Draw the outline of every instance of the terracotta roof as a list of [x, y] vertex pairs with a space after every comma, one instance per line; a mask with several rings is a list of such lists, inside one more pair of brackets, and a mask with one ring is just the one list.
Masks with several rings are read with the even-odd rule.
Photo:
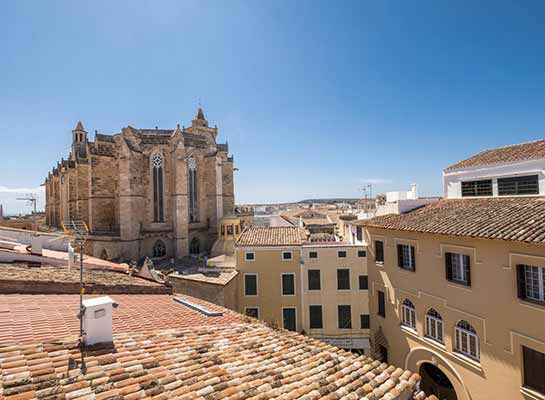
[[0, 396], [7, 400], [39, 398], [64, 399], [136, 399], [141, 398], [190, 400], [295, 399], [394, 399], [414, 391], [420, 378], [417, 374], [387, 365], [363, 356], [359, 357], [316, 340], [292, 332], [274, 330], [258, 323], [178, 329], [151, 333], [133, 332], [115, 335], [113, 344], [81, 350], [75, 341], [40, 343], [0, 347]]
[[207, 267], [211, 272], [192, 272], [185, 274], [174, 273], [169, 275], [167, 279], [180, 279], [184, 280], [200, 282], [224, 286], [233, 280], [238, 274], [238, 270], [228, 271], [214, 271], [214, 268]]
[[305, 225], [334, 225], [335, 223], [331, 221], [328, 217], [322, 218], [317, 218], [304, 218], [303, 221]]
[[302, 244], [306, 239], [305, 231], [301, 228], [293, 226], [277, 226], [273, 227], [255, 226], [251, 226], [244, 229], [241, 235], [236, 242], [235, 245], [239, 247], [244, 246], [297, 246]]
[[508, 198], [451, 199], [441, 200], [426, 206], [404, 214], [391, 214], [377, 217], [361, 222], [366, 226], [370, 227], [427, 233], [494, 239], [510, 240], [537, 243], [545, 243], [545, 198], [535, 197], [510, 197]]
[[[79, 268], [70, 269], [66, 266], [50, 266], [32, 267], [25, 264], [0, 264], [0, 293], [57, 294], [72, 294], [79, 293]], [[125, 293], [148, 294], [170, 294], [172, 289], [162, 284], [130, 275], [124, 272], [105, 270], [91, 269], [84, 267], [83, 277], [86, 293], [104, 294]]]
[[[237, 313], [199, 299], [192, 298], [182, 295], [115, 295], [108, 295], [120, 306], [113, 311], [113, 333], [138, 332], [147, 332], [164, 329], [223, 324], [237, 322], [241, 322], [244, 317]], [[77, 338], [79, 334], [79, 321], [76, 317], [79, 310], [79, 295], [29, 295], [17, 294], [11, 295], [1, 294], [0, 299], [0, 344], [28, 342], [57, 340], [63, 338]], [[220, 317], [209, 317], [174, 301], [174, 297], [188, 298], [191, 302], [203, 305], [213, 311], [223, 311], [224, 315]], [[85, 296], [89, 298], [98, 296]]]
[[482, 151], [477, 154], [450, 166], [445, 169], [447, 171], [468, 167], [488, 165], [492, 164], [514, 162], [541, 158], [545, 158], [545, 139], [535, 141], [490, 149]]

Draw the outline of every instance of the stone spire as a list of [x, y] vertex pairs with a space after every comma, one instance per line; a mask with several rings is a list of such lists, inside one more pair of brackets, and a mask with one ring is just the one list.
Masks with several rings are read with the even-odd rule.
[[208, 127], [208, 122], [205, 118], [204, 113], [201, 107], [199, 107], [196, 114], [195, 118], [192, 122], [192, 126], [201, 126]]
[[74, 130], [72, 131], [78, 131], [85, 132], [85, 130], [81, 121], [78, 121]]

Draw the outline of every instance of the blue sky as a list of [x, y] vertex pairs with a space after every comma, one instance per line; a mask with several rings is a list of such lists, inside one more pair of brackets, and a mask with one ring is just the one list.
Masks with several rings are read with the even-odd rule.
[[59, 157], [68, 155], [71, 129], [80, 118], [89, 132], [117, 133], [122, 126], [174, 128], [176, 124], [189, 125], [200, 97], [208, 120], [220, 128], [220, 141], [228, 141], [236, 162], [235, 190], [238, 202], [277, 202], [329, 196], [360, 196], [364, 180], [374, 182], [374, 192], [409, 188], [411, 182], [419, 183], [421, 195], [441, 195], [441, 169], [482, 149], [545, 137], [545, 1], [326, 1], [100, 1], [3, 1], [0, 16], [0, 199], [9, 213], [29, 208], [12, 200], [19, 188], [36, 188]]

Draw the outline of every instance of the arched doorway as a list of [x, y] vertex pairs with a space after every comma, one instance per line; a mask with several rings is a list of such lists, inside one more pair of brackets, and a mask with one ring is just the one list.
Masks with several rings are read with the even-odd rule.
[[430, 363], [423, 363], [420, 367], [420, 375], [422, 379], [420, 386], [421, 388], [428, 396], [433, 394], [440, 400], [458, 400], [454, 386], [444, 372], [442, 371], [436, 366]]
[[199, 255], [200, 253], [200, 242], [198, 238], [196, 237], [195, 237], [191, 240], [190, 244], [189, 251], [191, 255]]

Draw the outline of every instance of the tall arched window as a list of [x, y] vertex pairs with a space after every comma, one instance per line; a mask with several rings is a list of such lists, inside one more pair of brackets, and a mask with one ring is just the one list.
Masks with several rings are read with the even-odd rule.
[[155, 154], [152, 158], [152, 163], [153, 197], [154, 219], [155, 222], [160, 222], [164, 221], [163, 192], [163, 158], [161, 154]]
[[412, 329], [416, 329], [416, 316], [415, 307], [413, 303], [408, 299], [405, 299], [402, 305], [402, 323], [403, 325]]
[[157, 240], [154, 245], [153, 248], [153, 257], [157, 258], [162, 257], [164, 257], [166, 254], [166, 249], [165, 245], [161, 240]]
[[426, 328], [426, 336], [441, 343], [444, 343], [444, 327], [442, 318], [440, 314], [436, 310], [432, 308], [426, 314], [425, 326]]
[[478, 336], [475, 329], [466, 321], [462, 320], [457, 323], [455, 330], [455, 349], [463, 354], [472, 358], [479, 361], [479, 343]]
[[198, 222], [198, 198], [197, 175], [197, 165], [196, 161], [192, 156], [188, 160], [188, 172], [189, 212], [189, 218], [190, 222]]
[[191, 240], [190, 245], [190, 249], [189, 247], [190, 254], [194, 255], [198, 255], [200, 252], [200, 242], [198, 238], [195, 237]]

